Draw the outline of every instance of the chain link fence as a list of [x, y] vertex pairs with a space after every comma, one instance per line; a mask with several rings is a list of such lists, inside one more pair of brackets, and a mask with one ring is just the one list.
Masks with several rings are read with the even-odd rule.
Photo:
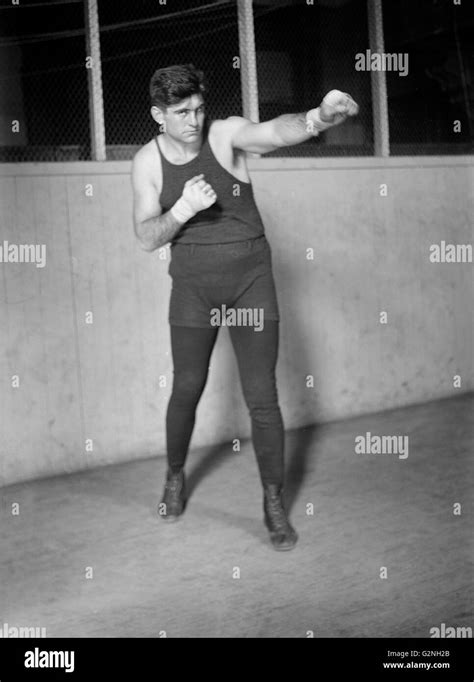
[[65, 161], [90, 158], [87, 76], [85, 64], [84, 0], [29, 0], [16, 5], [9, 0], [1, 0], [0, 10], [0, 161]]
[[154, 0], [144, 0], [140, 3], [110, 2], [99, 2], [99, 9], [107, 155], [107, 159], [129, 159], [137, 149], [159, 131], [150, 114], [149, 82], [155, 70], [172, 64], [191, 63], [205, 72], [209, 89], [206, 101], [210, 118], [221, 118], [242, 114], [240, 72], [234, 65], [239, 53], [237, 3], [232, 0], [221, 0], [206, 3], [195, 0], [169, 0], [163, 5]]
[[[238, 66], [239, 36], [237, 0], [98, 0], [106, 159], [131, 159], [136, 150], [157, 133], [157, 124], [151, 119], [148, 86], [154, 70], [176, 63], [192, 63], [206, 73], [209, 89], [207, 107], [211, 119], [242, 114], [241, 72]], [[360, 116], [301, 145], [276, 150], [270, 156], [369, 156], [374, 154], [374, 124], [372, 108], [373, 75], [368, 56], [364, 68], [357, 68], [358, 55], [367, 55], [370, 45], [366, 0], [253, 0], [260, 121], [283, 114], [316, 108], [324, 94], [335, 87], [350, 93], [360, 104]], [[21, 0], [18, 6], [10, 0], [0, 0], [0, 161], [47, 161], [86, 160], [91, 158], [88, 77], [86, 65], [85, 0]], [[385, 52], [409, 57], [409, 69], [404, 76], [398, 70], [386, 71], [391, 154], [468, 153], [473, 152], [473, 75], [472, 50], [474, 22], [467, 2], [457, 6], [450, 0], [399, 0], [383, 0]]]
[[472, 2], [463, 2], [459, 4], [446, 0], [401, 0], [396, 3], [384, 0], [384, 24], [385, 52], [397, 55], [406, 67], [404, 71], [394, 70], [387, 71], [387, 85], [391, 155], [401, 155], [472, 153], [474, 136], [474, 17]]
[[369, 42], [366, 4], [366, 0], [328, 0], [312, 4], [299, 0], [282, 0], [275, 2], [268, 0], [253, 0], [256, 43], [260, 120], [268, 120], [281, 114], [307, 110], [318, 106], [324, 94], [335, 88], [350, 93], [360, 105], [360, 112], [358, 117], [330, 130], [306, 143], [274, 151], [270, 156], [356, 156], [373, 154], [373, 133], [370, 73], [357, 72], [354, 67], [354, 55], [366, 49]]

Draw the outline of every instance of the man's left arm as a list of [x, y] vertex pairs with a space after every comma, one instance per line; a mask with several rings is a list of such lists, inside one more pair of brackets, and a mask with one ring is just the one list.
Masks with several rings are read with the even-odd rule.
[[308, 140], [326, 129], [344, 122], [348, 117], [357, 115], [359, 107], [349, 94], [336, 90], [331, 90], [324, 98], [320, 106], [305, 113], [285, 114], [266, 122], [260, 123], [254, 123], [242, 117], [230, 117], [226, 120], [232, 125], [232, 146], [247, 152], [253, 153], [264, 154], [286, 146], [292, 146]]

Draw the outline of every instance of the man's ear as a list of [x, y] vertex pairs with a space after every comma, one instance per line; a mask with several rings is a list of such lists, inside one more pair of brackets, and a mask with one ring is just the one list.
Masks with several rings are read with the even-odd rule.
[[152, 106], [150, 110], [151, 115], [154, 120], [159, 124], [163, 124], [164, 122], [164, 111], [160, 108], [156, 106]]

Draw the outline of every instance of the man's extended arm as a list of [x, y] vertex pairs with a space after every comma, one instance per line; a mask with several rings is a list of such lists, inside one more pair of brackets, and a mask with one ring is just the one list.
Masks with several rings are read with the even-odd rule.
[[320, 106], [305, 113], [284, 114], [264, 123], [254, 123], [242, 117], [232, 117], [228, 119], [233, 128], [232, 135], [232, 143], [234, 147], [248, 152], [259, 153], [266, 153], [282, 147], [295, 145], [308, 140], [312, 137], [333, 126], [341, 123], [349, 116], [355, 116], [360, 108], [348, 94], [333, 90], [325, 96]]

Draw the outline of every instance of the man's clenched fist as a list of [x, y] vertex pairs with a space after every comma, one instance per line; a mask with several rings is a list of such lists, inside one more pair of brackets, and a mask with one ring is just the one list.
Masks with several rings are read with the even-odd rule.
[[210, 184], [204, 180], [204, 174], [201, 174], [192, 178], [185, 183], [182, 195], [182, 197], [188, 204], [195, 214], [200, 211], [208, 208], [217, 201], [217, 196]]
[[306, 116], [307, 130], [311, 135], [317, 135], [321, 132], [333, 126], [344, 122], [348, 117], [357, 115], [359, 111], [359, 106], [348, 93], [344, 93], [338, 90], [332, 90], [323, 99], [320, 106], [307, 112]]
[[348, 117], [357, 115], [359, 111], [359, 107], [349, 94], [336, 90], [332, 90], [323, 99], [320, 106], [320, 116], [322, 121], [334, 125], [341, 123]]
[[204, 174], [200, 174], [192, 178], [185, 183], [182, 195], [171, 209], [172, 214], [180, 222], [185, 223], [199, 212], [208, 208], [217, 201], [217, 196], [211, 185], [204, 180]]

